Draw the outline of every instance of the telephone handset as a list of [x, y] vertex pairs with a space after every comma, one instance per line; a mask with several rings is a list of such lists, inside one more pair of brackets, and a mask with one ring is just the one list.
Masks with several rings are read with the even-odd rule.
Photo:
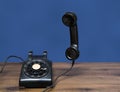
[[67, 26], [69, 27], [70, 31], [70, 47], [68, 48], [67, 49], [65, 53], [66, 57], [70, 60], [76, 60], [79, 56], [78, 41], [78, 35], [77, 20], [77, 16], [72, 12], [67, 12], [63, 15], [62, 20], [62, 22]]

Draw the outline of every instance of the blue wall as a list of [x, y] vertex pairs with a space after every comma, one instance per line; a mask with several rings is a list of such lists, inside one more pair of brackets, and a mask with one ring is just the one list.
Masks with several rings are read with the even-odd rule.
[[120, 0], [0, 0], [0, 61], [3, 61], [7, 56], [12, 55], [17, 55], [22, 57], [25, 58], [27, 57], [27, 53], [29, 50], [33, 50], [35, 54], [41, 54], [43, 50], [47, 50], [49, 59], [53, 60], [55, 62], [60, 61], [64, 61], [68, 60], [65, 57], [64, 53], [67, 47], [69, 47], [69, 29], [65, 26], [63, 24], [61, 20], [62, 15], [66, 12], [68, 11], [72, 11], [76, 13], [78, 17], [79, 38], [79, 42], [81, 54], [79, 59], [76, 61], [90, 61], [120, 61]]

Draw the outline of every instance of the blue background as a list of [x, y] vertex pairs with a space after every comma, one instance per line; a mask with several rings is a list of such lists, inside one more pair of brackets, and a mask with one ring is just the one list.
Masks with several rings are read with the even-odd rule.
[[0, 0], [0, 61], [3, 61], [7, 56], [11, 55], [15, 55], [20, 56], [26, 59], [27, 57], [27, 53], [29, 50], [33, 50], [35, 54], [41, 54], [43, 50], [47, 50], [49, 59], [53, 61], [54, 62], [60, 62], [65, 61], [67, 60], [64, 53], [67, 47], [68, 48], [69, 46], [69, 28], [62, 24], [61, 18], [64, 13], [68, 11], [72, 11], [75, 12], [78, 17], [79, 38], [79, 42], [81, 54], [78, 60], [76, 61], [85, 62], [90, 62], [97, 61], [95, 62], [104, 61], [110, 62], [112, 61], [116, 61], [116, 62], [120, 61], [120, 0]]

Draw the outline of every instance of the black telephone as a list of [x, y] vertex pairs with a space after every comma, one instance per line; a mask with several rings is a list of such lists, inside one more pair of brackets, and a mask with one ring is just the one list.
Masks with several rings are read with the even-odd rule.
[[19, 86], [24, 87], [32, 87], [30, 88], [35, 87], [46, 87], [52, 85], [52, 63], [51, 61], [47, 59], [47, 51], [44, 51], [42, 55], [33, 55], [33, 53], [31, 50], [28, 54], [28, 60], [24, 62], [24, 64], [22, 66], [20, 77], [19, 82]]
[[[45, 51], [44, 50], [43, 55], [33, 55], [33, 52], [30, 51], [28, 54], [28, 59], [22, 66], [21, 72], [19, 80], [19, 86], [28, 87], [47, 87], [52, 85], [53, 84], [52, 73], [52, 63], [51, 61], [47, 59], [47, 51]], [[66, 57], [70, 60], [75, 60], [79, 57], [78, 40], [78, 36], [77, 23], [77, 19], [76, 15], [72, 12], [67, 12], [63, 15], [62, 20], [65, 25], [70, 27], [70, 37], [71, 43], [69, 49], [68, 47], [65, 53]]]

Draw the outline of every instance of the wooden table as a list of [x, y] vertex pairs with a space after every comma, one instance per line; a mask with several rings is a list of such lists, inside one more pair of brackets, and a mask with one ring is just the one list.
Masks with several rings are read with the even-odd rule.
[[[76, 63], [73, 69], [66, 75], [60, 78], [58, 83], [56, 86], [51, 92], [120, 92], [120, 63]], [[19, 89], [18, 82], [19, 84], [19, 76], [21, 68], [21, 64], [19, 63], [8, 63], [4, 71], [0, 75], [0, 92], [42, 92], [43, 88], [31, 88]], [[59, 74], [63, 72], [70, 67], [70, 64], [68, 63], [53, 63], [54, 78]]]

